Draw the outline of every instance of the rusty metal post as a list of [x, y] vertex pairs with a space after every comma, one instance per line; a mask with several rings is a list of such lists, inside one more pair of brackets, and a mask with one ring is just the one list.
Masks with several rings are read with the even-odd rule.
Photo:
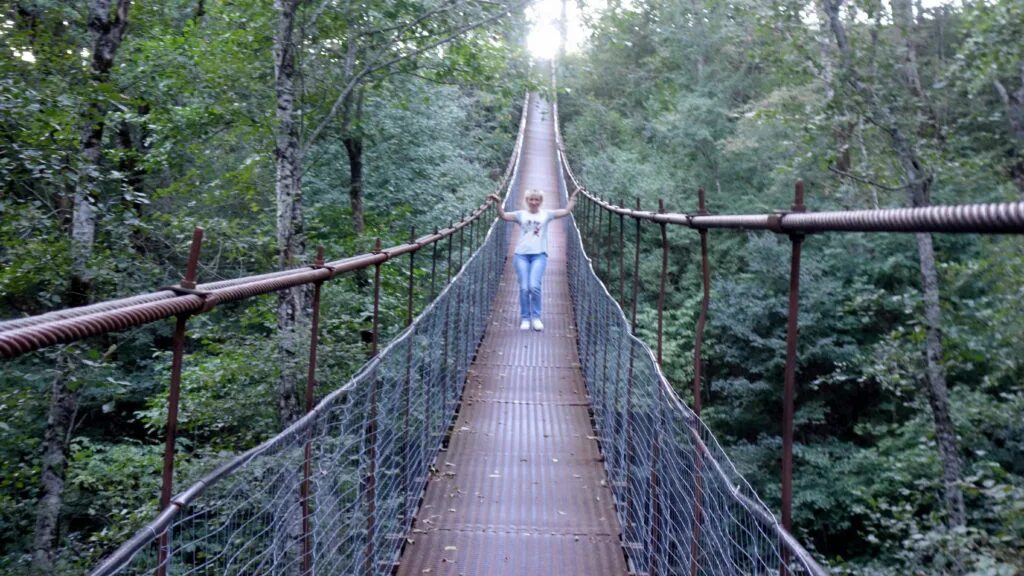
[[[660, 551], [661, 520], [660, 481], [658, 470], [660, 463], [660, 448], [663, 425], [662, 419], [663, 413], [663, 390], [658, 382], [658, 399], [655, 408], [658, 415], [658, 423], [652, 449], [650, 488], [652, 502], [651, 511], [651, 541], [649, 573], [653, 576], [658, 573], [658, 558]], [[657, 355], [658, 366], [663, 366], [663, 316], [666, 287], [668, 255], [667, 228], [666, 223], [660, 222], [662, 260], [658, 300]], [[658, 213], [665, 213], [664, 199], [659, 199]]]
[[375, 549], [374, 538], [376, 526], [376, 518], [377, 444], [378, 382], [379, 374], [375, 368], [369, 380], [370, 386], [368, 401], [367, 422], [364, 428], [365, 437], [364, 443], [367, 447], [367, 467], [365, 501], [366, 510], [367, 536], [364, 559], [363, 574], [374, 574], [375, 560]]
[[612, 240], [613, 212], [610, 210], [606, 210], [608, 217], [606, 232], [604, 239], [604, 248], [606, 253], [605, 262], [606, 267], [605, 272], [606, 276], [605, 280], [606, 284], [610, 284], [613, 278], [612, 269]]
[[[446, 412], [449, 393], [450, 375], [450, 357], [451, 331], [450, 327], [451, 307], [453, 295], [450, 289], [445, 299], [444, 312], [444, 324], [442, 333], [443, 349], [441, 366], [443, 382], [442, 399], [442, 413]], [[451, 236], [449, 236], [449, 264], [450, 266], [451, 258]], [[438, 420], [443, 434], [444, 424], [443, 420]]]
[[[367, 532], [366, 553], [364, 559], [365, 564], [363, 573], [372, 575], [375, 564], [375, 548], [374, 544], [376, 499], [377, 421], [376, 423], [378, 409], [377, 402], [378, 374], [375, 369], [370, 381], [370, 388], [368, 402], [368, 419], [365, 428], [365, 443], [368, 453], [368, 468], [366, 484]], [[373, 333], [372, 337], [371, 358], [377, 356], [379, 341], [379, 310], [381, 275], [382, 263], [375, 264], [374, 282]], [[381, 242], [379, 236], [375, 242], [374, 253], [381, 253]]]
[[[439, 242], [435, 240], [432, 244], [431, 271], [430, 287], [430, 302], [433, 302], [436, 297], [436, 274], [437, 254], [437, 250]], [[435, 234], [439, 234], [439, 230], [435, 228]]]
[[[380, 295], [381, 273], [382, 262], [375, 265], [374, 280], [373, 317], [372, 338], [370, 358], [374, 358], [378, 353], [379, 339], [379, 313]], [[375, 242], [374, 254], [379, 254], [381, 251], [381, 239], [378, 237]]]
[[[431, 400], [435, 395], [432, 390], [427, 389], [425, 392], [425, 407], [424, 424], [426, 432], [426, 445], [430, 446], [430, 439], [433, 432], [433, 412], [431, 408]], [[437, 296], [435, 286], [438, 245], [441, 240], [435, 240], [432, 244], [431, 279], [430, 303], [434, 303]], [[434, 380], [433, 376], [438, 367], [435, 362], [431, 362], [428, 368], [430, 375], [425, 382], [425, 388], [431, 384]], [[435, 227], [435, 234], [440, 233]]]
[[[701, 262], [703, 295], [701, 307], [695, 334], [693, 396], [694, 394], [694, 412], [699, 419], [702, 409], [702, 393], [701, 389], [702, 367], [702, 346], [710, 299], [710, 272], [708, 252], [708, 230], [702, 227], [699, 231], [701, 244]], [[698, 448], [695, 452], [695, 506], [692, 533], [690, 570], [691, 576], [697, 576], [700, 564], [700, 542], [703, 512], [702, 500], [703, 496], [702, 483], [703, 455]], [[707, 214], [704, 188], [699, 188], [698, 193], [698, 216]], [[699, 423], [695, 422], [695, 433], [699, 434]]]
[[[667, 275], [668, 255], [667, 226], [665, 222], [660, 222], [662, 257], [658, 303], [657, 353], [657, 358], [659, 366], [663, 366], [663, 317]], [[659, 213], [665, 213], [664, 199], [659, 199]]]
[[[462, 313], [466, 310], [472, 310], [471, 291], [470, 286], [472, 282], [463, 282], [458, 292], [458, 305], [456, 311], [459, 314], [458, 321], [459, 330], [457, 334], [460, 341], [458, 362], [457, 365], [457, 374], [462, 375], [468, 367], [467, 363], [468, 361], [469, 336], [468, 332], [469, 314]], [[457, 402], [458, 395], [457, 391], [452, 400]], [[456, 387], [462, 380], [461, 376], [456, 382]], [[463, 261], [460, 271], [465, 264]]]
[[[784, 378], [782, 488], [782, 525], [789, 532], [792, 528], [792, 486], [793, 464], [793, 429], [795, 386], [795, 378], [797, 359], [800, 263], [803, 234], [790, 234], [792, 248], [789, 290], [786, 359]], [[802, 180], [797, 180], [795, 187], [795, 198], [790, 212], [805, 212], [804, 197], [804, 185]], [[788, 551], [783, 547], [780, 572], [783, 576], [787, 573]]]
[[[619, 303], [620, 307], [625, 305], [624, 283], [625, 279], [624, 274], [624, 255], [625, 251], [624, 238], [624, 215], [619, 213], [619, 244], [620, 248], [619, 253]], [[618, 423], [624, 419], [624, 410], [619, 409], [621, 385], [616, 385], [613, 401], [613, 415]], [[616, 367], [615, 382], [620, 384], [622, 376], [622, 359], [621, 355], [617, 350], [616, 357]], [[624, 201], [620, 198], [618, 202], [618, 206], [624, 206]], [[626, 336], [624, 341], [629, 342], [628, 336]], [[620, 463], [622, 454], [620, 454]]]
[[[413, 349], [415, 345], [415, 328], [408, 339], [406, 359], [406, 370], [403, 394], [403, 452], [406, 456], [403, 461], [404, 469], [403, 477], [405, 482], [404, 491], [405, 504], [403, 522], [411, 522], [412, 513], [411, 490], [412, 481], [411, 474], [412, 473], [410, 452], [411, 440], [411, 397]], [[418, 251], [414, 250], [409, 255], [406, 321], [406, 327], [412, 326], [414, 305], [415, 277], [415, 256]], [[414, 244], [416, 239], [415, 227], [411, 227], [409, 243]]]
[[601, 218], [600, 212], [601, 208], [598, 203], [599, 197], [593, 203], [591, 217], [590, 228], [590, 232], [593, 260], [594, 271], [600, 281], [601, 260], [603, 252], [599, 235], [601, 228], [600, 224]]
[[[629, 471], [633, 469], [635, 454], [633, 403], [635, 376], [636, 347], [632, 339], [628, 339], [630, 346], [630, 353], [626, 397], [626, 421], [625, 425], [626, 433], [626, 453], [627, 487], [631, 487], [629, 480]], [[639, 289], [639, 267], [640, 245], [641, 223], [639, 218], [634, 218], [636, 226], [634, 264], [631, 312], [631, 334], [636, 337], [636, 314]], [[636, 210], [640, 211], [640, 198], [636, 197]]]
[[589, 254], [591, 255], [592, 265], [596, 274], [599, 276], [600, 263], [599, 246], [600, 242], [596, 235], [600, 228], [595, 223], [598, 217], [599, 206], [596, 196], [589, 204], [587, 223], [587, 235], [590, 245]]
[[[309, 504], [312, 451], [312, 427], [307, 435], [304, 451], [303, 480], [301, 487], [302, 521], [302, 575], [307, 576], [311, 573], [312, 543], [310, 525], [310, 513]], [[313, 409], [315, 381], [316, 377], [320, 306], [322, 282], [317, 282], [314, 286], [314, 293], [312, 309], [309, 355], [305, 396], [305, 413], [308, 414]], [[314, 266], [319, 268], [324, 266], [324, 249], [322, 245], [317, 248], [317, 254]]]
[[[172, 363], [168, 402], [167, 423], [160, 501], [160, 509], [164, 511], [170, 504], [173, 488], [174, 459], [176, 450], [176, 441], [180, 395], [181, 374], [183, 362], [185, 336], [189, 314], [177, 315], [172, 345]], [[181, 288], [195, 290], [198, 265], [204, 230], [197, 226], [194, 230], [185, 275], [180, 284]], [[166, 531], [159, 536], [157, 576], [165, 576], [170, 553], [168, 535]]]
[[[625, 249], [624, 238], [624, 215], [619, 213], [619, 244], [620, 248], [619, 255], [619, 294], [620, 304], [624, 306], [625, 302], [624, 281], [625, 281], [624, 270], [624, 253]], [[624, 207], [624, 202], [620, 197], [619, 206]]]
[[[452, 276], [452, 259], [453, 237], [454, 233], [447, 235], [447, 283], [451, 284]], [[454, 228], [454, 221], [450, 226], [450, 228]]]
[[[708, 231], [705, 227], [699, 230], [701, 249], [701, 262], [703, 297], [695, 333], [693, 394], [694, 398], [694, 412], [699, 417], [701, 413], [702, 405], [701, 379], [702, 375], [702, 346], [710, 299], [710, 272], [708, 250]], [[698, 216], [707, 215], [705, 193], [705, 189], [701, 188], [698, 191]]]
[[[589, 218], [592, 202], [589, 196], [586, 196], [584, 205], [582, 206], [583, 210], [583, 235], [585, 242], [589, 241]], [[586, 244], [585, 244], [584, 248], [587, 248]]]
[[[464, 264], [464, 236], [465, 226], [459, 228], [459, 264], [458, 269], [460, 273], [462, 269]], [[460, 225], [465, 219], [465, 213], [460, 220]]]
[[[635, 250], [634, 265], [633, 287], [631, 309], [631, 322], [632, 332], [634, 336], [636, 335], [637, 321], [637, 307], [639, 288], [639, 266], [640, 252], [641, 230], [641, 220], [636, 218]], [[641, 207], [640, 197], [636, 197], [636, 210], [639, 211]]]

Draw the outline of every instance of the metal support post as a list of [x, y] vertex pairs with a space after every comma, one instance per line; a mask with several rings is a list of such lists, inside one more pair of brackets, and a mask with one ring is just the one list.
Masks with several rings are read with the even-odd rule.
[[[164, 510], [170, 505], [173, 488], [173, 479], [180, 394], [181, 373], [183, 364], [184, 346], [188, 318], [188, 314], [177, 315], [172, 345], [172, 363], [168, 402], [167, 425], [160, 500], [160, 509]], [[195, 290], [198, 265], [204, 230], [197, 226], [194, 230], [185, 275], [180, 284], [181, 289]], [[157, 576], [165, 576], [170, 555], [168, 534], [166, 531], [159, 535]]]
[[[790, 239], [792, 244], [788, 310], [786, 358], [784, 377], [782, 487], [782, 524], [786, 531], [792, 531], [792, 487], [793, 465], [793, 428], [795, 393], [795, 377], [797, 362], [800, 263], [803, 234], [791, 234]], [[795, 198], [790, 212], [805, 212], [803, 180], [797, 180], [795, 187]], [[788, 550], [783, 547], [780, 574], [786, 576], [789, 557]]]

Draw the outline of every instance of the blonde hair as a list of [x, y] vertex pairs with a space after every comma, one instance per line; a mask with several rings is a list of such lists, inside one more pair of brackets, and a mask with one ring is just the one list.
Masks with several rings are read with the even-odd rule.
[[541, 199], [542, 205], [545, 198], [545, 194], [543, 190], [537, 189], [527, 189], [524, 194], [522, 202], [525, 207], [529, 198], [533, 198], [537, 197]]

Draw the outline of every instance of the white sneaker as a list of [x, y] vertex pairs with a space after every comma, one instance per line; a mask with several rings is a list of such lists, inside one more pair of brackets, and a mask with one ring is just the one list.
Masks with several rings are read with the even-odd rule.
[[542, 331], [544, 328], [543, 324], [540, 319], [533, 319], [532, 322], [532, 326], [533, 330], [540, 331]]
[[528, 330], [531, 328], [531, 324], [529, 320], [523, 320], [521, 321], [520, 326], [520, 330]]

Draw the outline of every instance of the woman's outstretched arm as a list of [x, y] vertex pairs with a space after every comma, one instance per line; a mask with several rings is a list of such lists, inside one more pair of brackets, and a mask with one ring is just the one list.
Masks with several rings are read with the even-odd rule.
[[578, 187], [570, 196], [567, 204], [564, 209], [560, 209], [552, 210], [551, 213], [553, 218], [561, 218], [567, 216], [571, 213], [575, 206], [576, 202], [576, 197], [579, 191]]
[[496, 204], [498, 213], [498, 217], [505, 221], [516, 221], [516, 215], [507, 213], [504, 210], [503, 203], [500, 197], [496, 194], [490, 194], [487, 198], [494, 200]]

